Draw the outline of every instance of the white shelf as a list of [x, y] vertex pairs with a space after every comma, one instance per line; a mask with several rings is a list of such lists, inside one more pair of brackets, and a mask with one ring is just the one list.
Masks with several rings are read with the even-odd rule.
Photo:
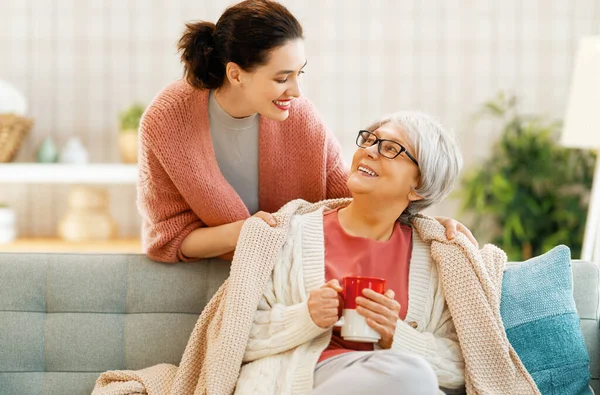
[[80, 184], [84, 185], [99, 184], [107, 185], [120, 184], [133, 184], [137, 183], [138, 171], [137, 165], [133, 164], [87, 164], [83, 165], [63, 164], [16, 163], [10, 163], [8, 164], [0, 164], [0, 184], [4, 183], [19, 184]]

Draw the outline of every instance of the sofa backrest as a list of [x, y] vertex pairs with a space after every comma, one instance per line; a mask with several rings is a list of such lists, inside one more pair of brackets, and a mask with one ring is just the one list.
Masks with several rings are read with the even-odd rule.
[[[0, 254], [0, 395], [25, 394], [37, 395], [90, 394], [98, 375], [106, 370], [139, 369], [161, 363], [178, 364], [192, 330], [203, 308], [229, 274], [229, 262], [214, 259], [189, 263], [163, 264], [154, 262], [141, 255], [17, 254]], [[589, 262], [573, 261], [575, 299], [591, 361], [592, 385], [596, 393], [600, 395], [600, 334], [598, 317], [600, 313], [600, 271], [598, 265]]]
[[140, 255], [0, 254], [0, 394], [90, 394], [96, 379], [102, 371], [117, 369], [139, 369], [161, 363], [179, 364], [190, 334], [202, 309], [229, 274], [229, 262], [215, 260], [191, 263], [163, 264], [154, 262]]

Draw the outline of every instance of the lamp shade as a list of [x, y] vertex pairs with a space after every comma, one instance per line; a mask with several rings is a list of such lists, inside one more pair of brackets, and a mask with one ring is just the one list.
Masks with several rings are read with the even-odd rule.
[[574, 67], [567, 109], [562, 134], [562, 144], [568, 147], [592, 149], [600, 149], [600, 36], [593, 36], [581, 39]]

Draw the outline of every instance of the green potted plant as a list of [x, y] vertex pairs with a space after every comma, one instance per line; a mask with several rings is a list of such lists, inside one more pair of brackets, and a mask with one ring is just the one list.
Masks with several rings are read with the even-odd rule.
[[138, 131], [140, 120], [145, 110], [145, 106], [138, 103], [134, 103], [119, 114], [120, 133], [118, 142], [121, 155], [123, 162], [128, 163], [137, 163], [138, 141]]
[[502, 129], [502, 133], [489, 158], [466, 173], [461, 185], [462, 212], [472, 214], [471, 226], [477, 232], [485, 234], [496, 244], [506, 251], [510, 260], [524, 260], [547, 251], [557, 244], [569, 245], [574, 257], [580, 255], [594, 168], [595, 155], [589, 151], [567, 149], [559, 145], [558, 140], [561, 124], [538, 117], [521, 115], [517, 110], [517, 99], [500, 93], [496, 99], [486, 103], [478, 117], [489, 116], [497, 120]]

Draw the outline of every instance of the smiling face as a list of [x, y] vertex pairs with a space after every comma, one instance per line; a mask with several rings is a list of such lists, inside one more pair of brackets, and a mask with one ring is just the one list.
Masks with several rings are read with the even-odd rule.
[[271, 51], [267, 64], [260, 66], [250, 72], [240, 71], [240, 92], [246, 102], [253, 113], [258, 113], [276, 121], [284, 121], [289, 115], [289, 110], [293, 103], [293, 99], [301, 96], [300, 81], [306, 61], [303, 40], [299, 39], [289, 42]]
[[[404, 153], [393, 159], [389, 159], [381, 155], [378, 151], [378, 143], [368, 148], [358, 148], [354, 154], [349, 178], [347, 184], [354, 197], [358, 195], [367, 195], [371, 198], [376, 199], [378, 203], [388, 203], [392, 204], [402, 202], [406, 205], [410, 204], [408, 197], [413, 187], [417, 187], [419, 182], [419, 169]], [[409, 143], [406, 134], [399, 125], [394, 122], [389, 122], [382, 125], [372, 132], [379, 138], [396, 141], [406, 148], [418, 161], [414, 147]], [[421, 199], [413, 191], [411, 200]]]

